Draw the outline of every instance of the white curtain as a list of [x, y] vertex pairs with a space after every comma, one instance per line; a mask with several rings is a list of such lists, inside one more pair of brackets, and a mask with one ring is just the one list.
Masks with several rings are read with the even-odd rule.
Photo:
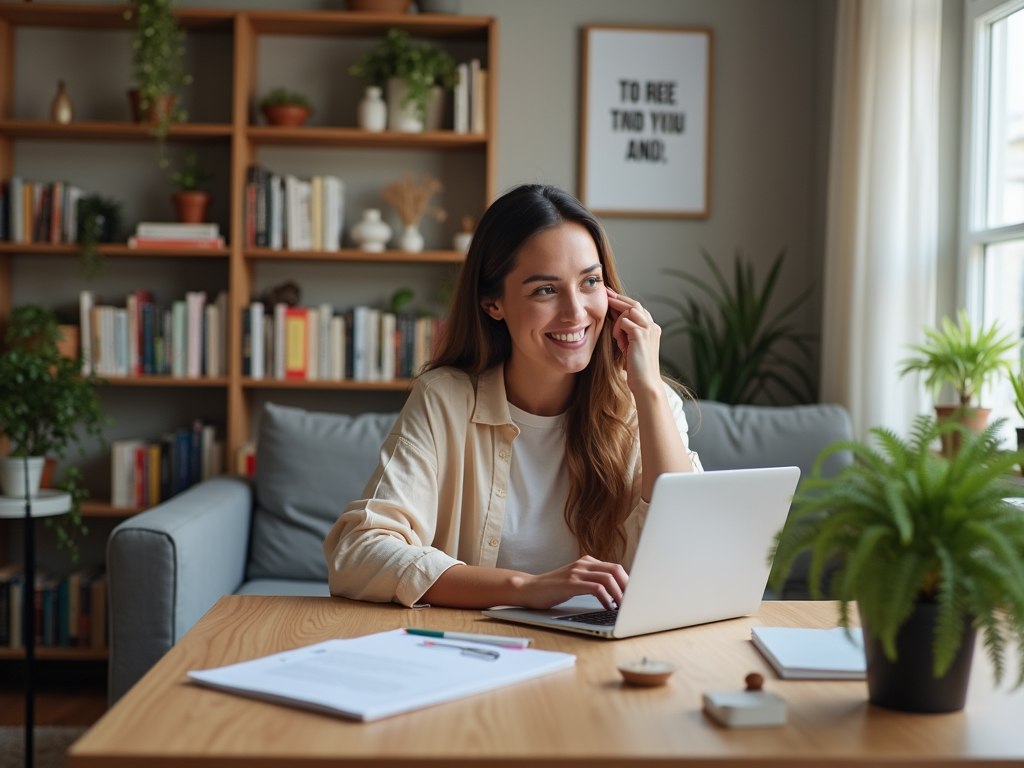
[[941, 0], [839, 0], [833, 93], [823, 308], [821, 400], [841, 403], [850, 410], [856, 438], [864, 440], [870, 428], [883, 425], [905, 435], [915, 415], [929, 408], [922, 389], [913, 377], [898, 379], [898, 362], [909, 355], [908, 344], [922, 341], [922, 326], [934, 324], [937, 245], [937, 190]]

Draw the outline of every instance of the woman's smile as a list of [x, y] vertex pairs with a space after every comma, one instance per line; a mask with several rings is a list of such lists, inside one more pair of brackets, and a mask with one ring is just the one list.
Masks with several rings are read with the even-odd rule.
[[585, 339], [590, 327], [591, 326], [587, 326], [577, 330], [564, 331], [546, 334], [549, 339], [559, 346], [570, 349], [577, 349], [584, 345]]

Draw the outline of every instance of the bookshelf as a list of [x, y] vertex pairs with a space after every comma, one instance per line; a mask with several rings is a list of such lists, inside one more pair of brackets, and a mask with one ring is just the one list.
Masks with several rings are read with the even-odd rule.
[[[214, 34], [225, 64], [215, 75], [226, 80], [224, 116], [171, 126], [167, 146], [224, 153], [223, 198], [227, 198], [227, 215], [220, 220], [229, 245], [221, 249], [174, 251], [105, 243], [99, 247], [115, 285], [119, 274], [148, 270], [157, 282], [169, 274], [185, 280], [195, 265], [222, 271], [229, 300], [228, 372], [221, 378], [184, 379], [159, 376], [107, 380], [103, 390], [164, 410], [170, 395], [187, 399], [194, 393], [221, 403], [226, 462], [231, 470], [236, 450], [250, 440], [256, 398], [272, 391], [290, 391], [293, 397], [334, 389], [340, 398], [359, 392], [407, 393], [412, 382], [254, 380], [242, 377], [241, 315], [258, 290], [260, 269], [283, 265], [295, 269], [373, 270], [377, 279], [400, 287], [408, 270], [452, 270], [465, 259], [462, 253], [442, 248], [447, 243], [428, 239], [428, 247], [441, 248], [414, 254], [391, 250], [376, 255], [349, 248], [331, 252], [290, 251], [243, 247], [246, 168], [270, 155], [276, 172], [310, 176], [309, 167], [322, 161], [341, 164], [373, 157], [360, 182], [381, 188], [401, 175], [393, 170], [408, 162], [409, 170], [431, 172], [438, 161], [450, 170], [442, 206], [454, 195], [462, 206], [468, 198], [480, 213], [495, 192], [495, 102], [498, 67], [496, 20], [488, 17], [354, 13], [342, 11], [276, 11], [181, 8], [175, 12], [190, 41]], [[394, 26], [447, 49], [461, 61], [470, 50], [489, 72], [486, 134], [456, 134], [452, 129], [413, 134], [390, 132], [371, 134], [354, 127], [356, 106], [363, 84], [345, 74], [335, 75], [341, 106], [326, 110], [328, 123], [292, 129], [266, 126], [257, 119], [256, 101], [276, 82], [261, 82], [261, 65], [271, 58], [267, 50], [300, 38], [302, 47], [286, 49], [304, 56], [307, 43], [353, 51], [346, 61], [365, 50]], [[131, 150], [153, 144], [148, 127], [125, 120], [85, 119], [62, 125], [27, 114], [16, 114], [16, 48], [19, 32], [60, 29], [71, 36], [130, 30], [135, 22], [123, 19], [123, 5], [33, 4], [0, 0], [0, 180], [14, 176], [20, 144], [53, 144], [56, 153], [69, 147], [116, 146], [124, 164], [153, 163], [152, 155]], [[79, 253], [76, 245], [1, 243], [0, 248], [0, 334], [15, 304], [22, 303], [15, 281], [19, 266], [28, 263], [70, 263]], [[92, 518], [125, 518], [141, 510], [115, 509], [101, 498], [83, 504], [83, 515]], [[355, 223], [364, 204], [347, 202], [347, 225]], [[197, 88], [211, 72], [194, 70]], [[111, 92], [106, 98], [123, 100], [123, 93]], [[161, 289], [160, 282], [133, 287]], [[93, 290], [95, 286], [80, 279], [80, 288]], [[0, 527], [0, 562], [5, 531]], [[448, 209], [457, 220], [461, 208]], [[336, 173], [348, 182], [344, 169]]]

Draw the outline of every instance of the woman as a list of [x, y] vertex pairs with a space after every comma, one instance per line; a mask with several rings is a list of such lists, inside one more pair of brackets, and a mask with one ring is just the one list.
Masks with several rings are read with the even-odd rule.
[[659, 371], [660, 329], [638, 302], [622, 295], [607, 239], [595, 217], [570, 195], [550, 186], [526, 185], [514, 189], [492, 203], [479, 224], [456, 287], [442, 349], [416, 384], [381, 454], [381, 460], [361, 499], [349, 504], [325, 540], [332, 594], [358, 599], [480, 608], [504, 604], [546, 609], [577, 595], [594, 595], [609, 609], [620, 602], [656, 476], [662, 473], [700, 470], [697, 455], [688, 452], [686, 422], [679, 397], [662, 382]]

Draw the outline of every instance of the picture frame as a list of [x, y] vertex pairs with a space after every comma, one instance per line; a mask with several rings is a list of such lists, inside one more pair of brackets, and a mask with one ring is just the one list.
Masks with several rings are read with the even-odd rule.
[[602, 25], [588, 25], [583, 28], [579, 197], [597, 215], [628, 217], [701, 218], [710, 217], [713, 33], [709, 28]]

